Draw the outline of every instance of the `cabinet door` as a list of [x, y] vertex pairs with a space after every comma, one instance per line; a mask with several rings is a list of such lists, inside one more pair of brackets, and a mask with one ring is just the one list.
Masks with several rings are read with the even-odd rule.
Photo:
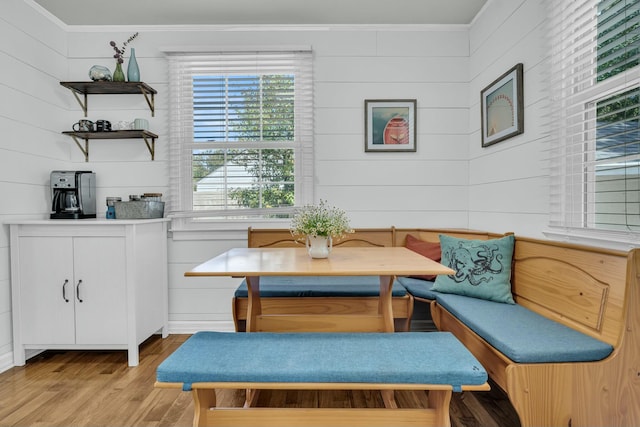
[[74, 262], [76, 321], [76, 344], [127, 344], [127, 299], [125, 241], [123, 237], [74, 237]]
[[19, 243], [20, 269], [20, 326], [23, 344], [73, 344], [75, 341], [73, 279], [73, 256], [72, 239], [68, 237], [21, 237]]

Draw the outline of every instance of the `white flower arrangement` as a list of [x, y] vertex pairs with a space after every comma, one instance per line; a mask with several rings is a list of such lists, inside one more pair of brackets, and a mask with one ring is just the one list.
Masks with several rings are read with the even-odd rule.
[[349, 233], [353, 232], [350, 226], [348, 218], [344, 210], [331, 206], [327, 206], [326, 201], [320, 200], [319, 205], [306, 205], [296, 210], [290, 226], [291, 235], [302, 235], [312, 237], [322, 236], [334, 239], [340, 238]]

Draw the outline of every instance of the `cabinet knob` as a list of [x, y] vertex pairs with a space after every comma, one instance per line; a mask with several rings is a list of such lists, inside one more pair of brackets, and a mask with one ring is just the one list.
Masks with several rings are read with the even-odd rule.
[[62, 295], [63, 299], [67, 304], [69, 301], [69, 300], [66, 296], [66, 286], [69, 281], [70, 280], [66, 279], [65, 280], [62, 287]]
[[79, 280], [76, 286], [76, 295], [77, 299], [81, 304], [83, 301], [80, 297], [80, 285], [82, 284], [82, 280]]

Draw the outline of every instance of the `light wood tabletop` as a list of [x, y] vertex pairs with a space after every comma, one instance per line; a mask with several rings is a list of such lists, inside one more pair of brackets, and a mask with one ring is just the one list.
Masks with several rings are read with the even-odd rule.
[[304, 248], [235, 248], [205, 262], [186, 272], [186, 276], [332, 276], [381, 275], [415, 275], [454, 274], [454, 270], [403, 247], [339, 247], [332, 250], [328, 259], [312, 259]]

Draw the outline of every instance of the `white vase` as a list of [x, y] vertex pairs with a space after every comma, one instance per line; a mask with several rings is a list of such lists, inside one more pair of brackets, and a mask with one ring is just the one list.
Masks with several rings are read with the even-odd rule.
[[306, 243], [307, 250], [310, 257], [319, 259], [324, 258], [328, 258], [332, 248], [332, 238], [323, 236], [307, 236]]

